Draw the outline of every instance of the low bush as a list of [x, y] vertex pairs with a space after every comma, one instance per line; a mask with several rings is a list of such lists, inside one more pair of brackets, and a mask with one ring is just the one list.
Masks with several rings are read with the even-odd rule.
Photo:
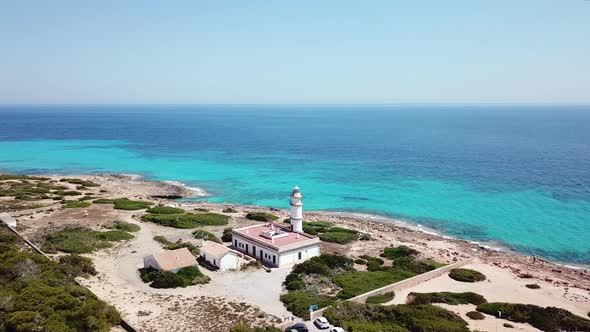
[[171, 207], [163, 206], [155, 206], [157, 207], [152, 207], [146, 210], [146, 212], [154, 214], [182, 214], [186, 212], [186, 211], [180, 208]]
[[479, 305], [487, 302], [485, 298], [478, 294], [471, 292], [456, 293], [450, 292], [417, 293], [412, 292], [408, 295], [407, 304], [418, 305], [423, 304], [442, 303], [451, 305], [470, 304]]
[[527, 323], [540, 330], [551, 332], [556, 332], [564, 330], [569, 331], [590, 331], [590, 320], [577, 316], [564, 309], [553, 307], [540, 307], [535, 305], [525, 304], [517, 304], [496, 302], [494, 303], [485, 303], [477, 306], [476, 310], [483, 313], [495, 316], [500, 312], [503, 319], [519, 323]]
[[146, 283], [150, 283], [149, 286], [153, 288], [170, 288], [185, 287], [196, 284], [204, 284], [209, 282], [210, 278], [201, 273], [196, 266], [189, 266], [191, 267], [186, 267], [179, 270], [175, 273], [170, 271], [159, 271], [152, 268], [145, 268], [139, 269], [141, 280]]
[[114, 204], [115, 200], [115, 199], [100, 198], [93, 201], [93, 203], [98, 204]]
[[319, 234], [320, 241], [321, 240], [327, 242], [342, 244], [347, 244], [357, 240], [359, 236], [355, 233], [343, 232], [334, 232], [330, 231], [330, 232]]
[[129, 232], [137, 232], [141, 230], [141, 227], [138, 225], [122, 221], [115, 221], [111, 227], [112, 229], [124, 231]]
[[332, 278], [335, 284], [342, 288], [340, 292], [336, 295], [341, 299], [348, 299], [367, 292], [414, 276], [415, 274], [411, 272], [398, 270], [393, 270], [389, 271], [350, 271], [339, 273]]
[[477, 282], [486, 280], [486, 276], [483, 274], [477, 271], [470, 269], [458, 268], [460, 269], [454, 269], [449, 273], [449, 277], [455, 280], [463, 282]]
[[256, 327], [254, 328], [248, 325], [244, 324], [240, 324], [234, 326], [230, 328], [230, 332], [282, 332], [282, 330], [273, 326], [260, 327]]
[[196, 239], [201, 239], [215, 242], [220, 243], [222, 242], [217, 236], [210, 232], [204, 230], [198, 229], [199, 230], [195, 230], [192, 234]]
[[395, 268], [401, 269], [413, 272], [413, 273], [420, 274], [433, 270], [442, 266], [444, 266], [444, 264], [439, 263], [432, 260], [419, 260], [412, 257], [404, 257], [396, 259], [392, 262], [392, 266]]
[[90, 202], [82, 201], [67, 201], [63, 206], [63, 208], [85, 208], [91, 206], [91, 204]]
[[354, 260], [354, 263], [357, 264], [362, 265], [366, 265], [368, 262], [366, 260], [359, 258], [358, 258]]
[[82, 195], [82, 193], [78, 191], [70, 190], [69, 191], [59, 190], [60, 191], [56, 191], [55, 194], [61, 196], [77, 196]]
[[229, 228], [225, 228], [223, 231], [221, 239], [224, 242], [231, 242], [232, 240], [232, 229], [230, 226]]
[[63, 178], [59, 181], [62, 182], [66, 182], [68, 183], [80, 185], [86, 187], [99, 187], [99, 185], [91, 181], [87, 180], [78, 179], [74, 178]]
[[541, 287], [537, 284], [527, 284], [524, 286], [530, 289], [540, 289]]
[[393, 293], [395, 292], [390, 292], [380, 295], [371, 296], [366, 299], [366, 303], [369, 304], [377, 304], [386, 303], [394, 299], [395, 294]]
[[403, 246], [392, 247], [388, 247], [384, 248], [383, 252], [380, 256], [388, 259], [393, 260], [403, 257], [417, 256], [419, 253], [417, 250], [410, 248], [406, 246], [402, 245]]
[[473, 320], [481, 320], [485, 319], [485, 316], [481, 313], [477, 311], [470, 311], [466, 313], [466, 315], [467, 317]]
[[288, 311], [292, 312], [295, 316], [302, 317], [307, 317], [309, 310], [310, 305], [316, 305], [320, 308], [332, 305], [336, 301], [335, 297], [324, 295], [319, 295], [314, 293], [301, 291], [291, 291], [286, 294], [280, 296], [281, 303], [282, 301]]
[[247, 219], [252, 220], [268, 222], [270, 221], [274, 221], [278, 219], [278, 216], [275, 215], [267, 212], [249, 212], [246, 216]]
[[142, 217], [142, 220], [159, 224], [163, 226], [185, 229], [195, 228], [201, 226], [216, 226], [227, 225], [229, 217], [224, 215], [213, 213], [187, 213], [183, 214], [147, 214]]
[[187, 242], [178, 241], [176, 242], [172, 242], [163, 236], [155, 236], [153, 239], [161, 244], [164, 249], [167, 250], [174, 250], [182, 248], [187, 248], [194, 256], [198, 256], [200, 251], [199, 248], [192, 244]]
[[126, 198], [120, 198], [114, 200], [114, 207], [115, 209], [124, 210], [137, 210], [146, 209], [150, 207], [153, 203], [145, 201], [137, 200], [130, 200]]
[[224, 209], [221, 211], [224, 213], [238, 213], [239, 211], [231, 207], [229, 207]]
[[354, 303], [356, 302], [343, 301], [337, 303], [325, 311], [324, 315], [333, 325], [342, 327], [348, 331], [369, 331], [373, 332], [382, 331], [428, 332], [432, 331], [451, 332], [469, 332], [468, 323], [459, 316], [445, 309], [431, 305], [394, 305], [388, 306]]
[[42, 246], [42, 250], [48, 253], [55, 253], [59, 251], [69, 253], [79, 254], [88, 253], [98, 249], [110, 247], [112, 241], [120, 241], [133, 238], [133, 235], [123, 231], [117, 230], [113, 230], [104, 232], [96, 231], [86, 228], [77, 227], [73, 228], [68, 228], [48, 234], [44, 243]]
[[363, 255], [359, 257], [369, 262], [372, 262], [378, 265], [382, 265], [384, 264], [384, 260], [380, 258], [376, 257], [374, 257], [367, 255]]
[[59, 257], [59, 263], [64, 267], [68, 274], [74, 277], [80, 276], [95, 275], [97, 274], [94, 264], [92, 259], [75, 254], [70, 254]]

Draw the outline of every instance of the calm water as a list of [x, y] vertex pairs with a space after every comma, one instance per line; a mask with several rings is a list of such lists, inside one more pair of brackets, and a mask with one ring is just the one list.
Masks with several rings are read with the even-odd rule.
[[0, 107], [0, 171], [29, 173], [74, 173], [107, 172], [140, 173], [157, 180], [175, 180], [207, 189], [213, 201], [286, 207], [289, 190], [296, 183], [304, 190], [304, 209], [365, 212], [402, 218], [447, 234], [476, 241], [496, 241], [522, 252], [565, 262], [590, 263], [590, 106], [398, 106], [394, 107], [338, 106], [85, 106], [18, 107]]

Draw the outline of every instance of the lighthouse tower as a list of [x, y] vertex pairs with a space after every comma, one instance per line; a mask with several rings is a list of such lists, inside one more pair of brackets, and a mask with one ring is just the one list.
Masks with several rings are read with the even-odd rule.
[[291, 230], [295, 232], [303, 232], [303, 228], [302, 205], [302, 195], [300, 191], [298, 186], [294, 186], [291, 196], [291, 204], [290, 202], [291, 207], [290, 216], [291, 226]]

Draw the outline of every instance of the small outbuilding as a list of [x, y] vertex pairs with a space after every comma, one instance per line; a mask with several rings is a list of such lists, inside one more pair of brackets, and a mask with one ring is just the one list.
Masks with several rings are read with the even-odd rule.
[[222, 271], [229, 270], [236, 270], [240, 268], [241, 264], [241, 254], [221, 244], [211, 241], [203, 241], [203, 245], [200, 249], [200, 256], [207, 262]]
[[157, 270], [163, 271], [167, 271], [176, 272], [181, 269], [186, 267], [198, 265], [196, 259], [192, 254], [187, 248], [180, 248], [173, 250], [165, 251], [164, 253], [156, 255], [151, 255], [144, 258], [144, 268], [153, 268]]

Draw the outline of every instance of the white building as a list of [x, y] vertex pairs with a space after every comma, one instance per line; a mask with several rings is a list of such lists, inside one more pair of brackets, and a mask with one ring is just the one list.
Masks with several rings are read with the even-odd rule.
[[144, 257], [144, 268], [153, 268], [157, 270], [166, 271], [176, 272], [182, 268], [192, 266], [196, 266], [197, 262], [195, 258], [190, 251], [186, 248], [178, 248], [180, 249], [170, 250], [157, 255], [152, 255]]
[[200, 249], [200, 256], [206, 261], [210, 264], [218, 268], [222, 271], [229, 270], [238, 270], [241, 265], [241, 260], [240, 256], [241, 254], [221, 244], [211, 241], [203, 241], [203, 245]]
[[320, 255], [320, 240], [319, 238], [303, 232], [302, 195], [297, 186], [295, 186], [291, 195], [291, 213], [290, 217], [291, 227], [286, 227], [272, 223], [267, 223], [260, 225], [256, 225], [232, 230], [233, 247], [237, 250], [255, 258], [268, 265], [279, 267], [291, 265], [299, 263], [313, 257]]

